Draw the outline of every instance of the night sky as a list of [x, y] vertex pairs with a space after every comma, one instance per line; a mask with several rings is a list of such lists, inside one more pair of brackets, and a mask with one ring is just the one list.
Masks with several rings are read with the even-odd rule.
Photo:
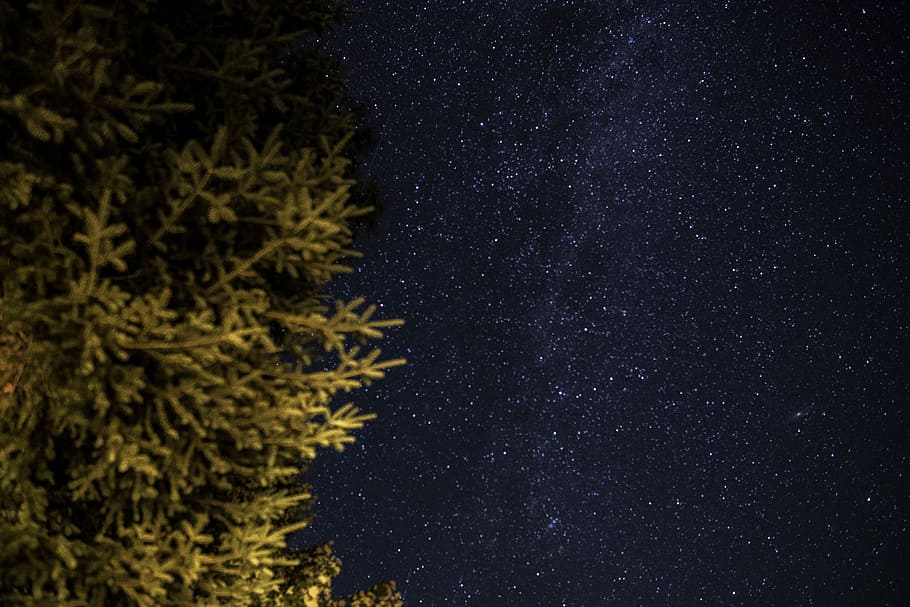
[[406, 319], [379, 343], [385, 358], [406, 357], [410, 363], [348, 399], [377, 415], [344, 453], [321, 452], [309, 478], [319, 499], [314, 525], [297, 536], [302, 545], [333, 539], [344, 564], [335, 591], [348, 593], [382, 579], [396, 579], [408, 606], [910, 606], [910, 465], [908, 261], [910, 7], [904, 2], [691, 2], [399, 1], [357, 0], [359, 14], [314, 44], [345, 66], [350, 97], [368, 105], [364, 121], [379, 141], [360, 165], [379, 188], [385, 207], [378, 229], [358, 235], [356, 272], [327, 286], [332, 295], [378, 303], [381, 317]]

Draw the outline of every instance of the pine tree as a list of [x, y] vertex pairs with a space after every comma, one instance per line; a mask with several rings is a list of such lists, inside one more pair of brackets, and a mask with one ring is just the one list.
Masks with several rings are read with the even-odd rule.
[[350, 269], [352, 226], [373, 210], [357, 202], [351, 173], [358, 134], [356, 114], [340, 110], [339, 80], [331, 62], [311, 53], [294, 60], [295, 43], [344, 15], [344, 5], [312, 0], [153, 0], [0, 2], [0, 537], [0, 604], [7, 606], [321, 606], [394, 607], [402, 604], [392, 581], [345, 599], [332, 596], [331, 581], [341, 567], [328, 544], [296, 553], [286, 547], [287, 535], [312, 523], [313, 497], [301, 478], [320, 446], [341, 450], [355, 439], [350, 433], [374, 416], [335, 398], [377, 379], [404, 359], [383, 360], [366, 345], [402, 320], [377, 320], [365, 300], [333, 301], [321, 291], [331, 278]]

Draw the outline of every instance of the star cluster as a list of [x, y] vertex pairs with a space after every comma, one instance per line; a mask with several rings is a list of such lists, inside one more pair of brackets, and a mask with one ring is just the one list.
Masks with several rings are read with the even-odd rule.
[[910, 595], [910, 501], [908, 497], [907, 332], [908, 152], [906, 11], [890, 4], [832, 2], [811, 10], [769, 2], [428, 2], [354, 3], [360, 13], [318, 43], [350, 69], [350, 95], [368, 104], [368, 123], [380, 136], [364, 177], [376, 180], [387, 206], [378, 232], [360, 235], [358, 271], [329, 287], [341, 298], [363, 296], [380, 304], [380, 314], [407, 320], [381, 344], [386, 354], [410, 360], [355, 399], [379, 415], [344, 454], [320, 454], [310, 478], [319, 497], [316, 523], [297, 538], [302, 545], [332, 539], [345, 564], [338, 588], [342, 593], [383, 578], [396, 578], [408, 605], [898, 605]]

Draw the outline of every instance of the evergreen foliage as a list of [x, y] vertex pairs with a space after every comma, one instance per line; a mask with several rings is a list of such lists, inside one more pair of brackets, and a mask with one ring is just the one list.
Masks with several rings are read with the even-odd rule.
[[402, 605], [392, 581], [345, 599], [331, 596], [331, 581], [341, 566], [327, 544], [296, 553], [286, 548], [287, 535], [310, 524], [313, 498], [301, 479], [319, 446], [343, 449], [370, 415], [333, 399], [378, 378], [405, 360], [380, 360], [380, 351], [366, 346], [402, 320], [377, 320], [364, 299], [331, 302], [320, 290], [336, 274], [350, 271], [352, 225], [372, 212], [352, 195], [352, 150], [356, 149], [356, 114], [339, 110], [339, 82], [329, 62], [313, 54], [290, 60], [293, 41], [326, 27], [345, 12], [343, 5], [313, 0], [149, 0], [0, 2], [0, 508], [0, 604], [7, 606], [325, 606], [390, 607]]

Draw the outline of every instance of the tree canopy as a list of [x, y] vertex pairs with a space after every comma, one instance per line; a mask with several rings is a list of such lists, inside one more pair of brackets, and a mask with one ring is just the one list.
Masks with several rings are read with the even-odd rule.
[[0, 535], [0, 604], [64, 606], [400, 606], [394, 582], [384, 582], [346, 599], [332, 596], [331, 581], [341, 567], [328, 544], [293, 553], [285, 537], [312, 522], [312, 492], [300, 479], [321, 446], [341, 450], [355, 439], [350, 433], [375, 415], [336, 398], [378, 378], [404, 359], [382, 360], [380, 350], [367, 345], [402, 320], [373, 318], [377, 308], [361, 298], [334, 302], [321, 290], [334, 276], [351, 270], [353, 224], [370, 216], [372, 205], [359, 203], [352, 171], [360, 137], [356, 113], [341, 110], [338, 71], [317, 53], [294, 54], [296, 42], [343, 16], [344, 5], [317, 1], [249, 0], [121, 0], [105, 3], [41, 0], [24, 5], [0, 0]]

